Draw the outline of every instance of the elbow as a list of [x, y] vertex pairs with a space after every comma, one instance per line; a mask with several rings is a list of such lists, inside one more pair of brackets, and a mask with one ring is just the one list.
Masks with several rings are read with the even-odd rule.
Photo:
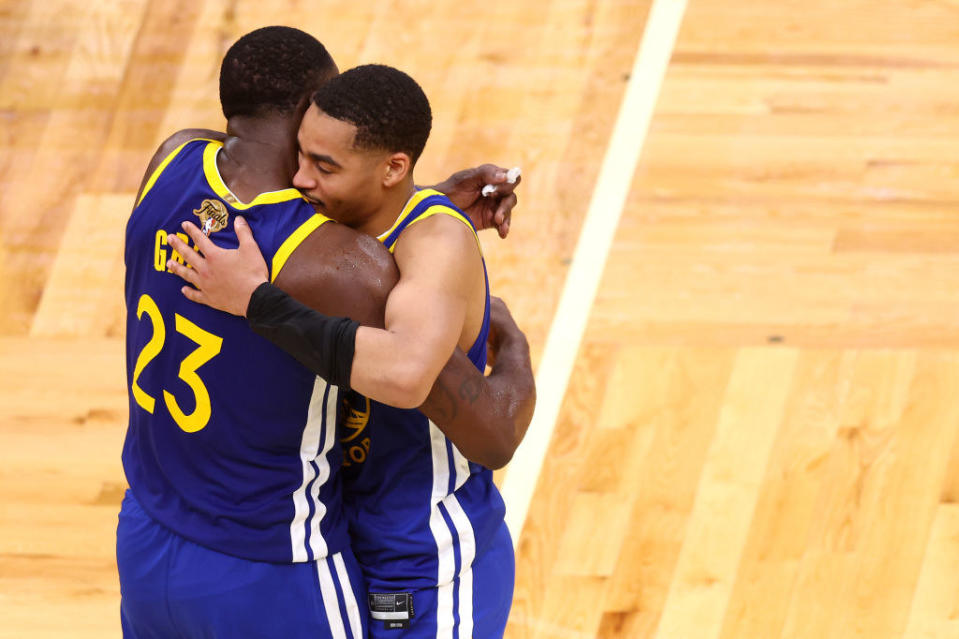
[[509, 424], [507, 428], [500, 429], [501, 436], [496, 440], [483, 457], [487, 460], [481, 463], [492, 470], [497, 470], [506, 466], [512, 459], [517, 449], [524, 438], [532, 419], [536, 400], [535, 383], [531, 383], [519, 396], [508, 404], [510, 409], [504, 420]]
[[500, 447], [488, 451], [483, 455], [481, 460], [476, 460], [476, 462], [491, 470], [498, 470], [504, 468], [511, 460], [515, 451], [515, 447]]
[[426, 371], [412, 367], [408, 367], [385, 380], [384, 387], [386, 397], [381, 401], [391, 406], [402, 409], [414, 409], [420, 407], [425, 401], [431, 390], [433, 382]]
[[500, 436], [487, 439], [487, 445], [474, 461], [491, 470], [498, 470], [504, 468], [512, 459], [514, 454], [520, 443], [521, 437], [517, 434], [525, 431], [511, 418], [506, 418], [506, 427], [498, 430]]

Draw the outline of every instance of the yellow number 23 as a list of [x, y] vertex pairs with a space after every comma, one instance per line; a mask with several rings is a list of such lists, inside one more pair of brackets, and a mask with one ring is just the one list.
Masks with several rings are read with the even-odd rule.
[[[210, 333], [179, 314], [175, 314], [175, 330], [198, 345], [180, 364], [178, 376], [190, 387], [196, 399], [194, 412], [186, 415], [171, 393], [163, 389], [164, 402], [172, 418], [183, 431], [192, 433], [203, 429], [210, 420], [212, 410], [209, 392], [196, 371], [220, 352], [223, 339]], [[137, 356], [131, 388], [136, 403], [150, 414], [154, 413], [155, 399], [140, 387], [138, 381], [143, 370], [162, 350], [166, 337], [166, 327], [159, 308], [149, 295], [143, 294], [139, 299], [137, 309], [138, 320], [146, 313], [151, 322], [153, 330], [151, 338]]]

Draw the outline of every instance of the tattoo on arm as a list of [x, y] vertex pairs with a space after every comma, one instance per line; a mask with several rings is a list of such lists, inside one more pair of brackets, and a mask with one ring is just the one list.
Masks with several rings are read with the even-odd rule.
[[482, 381], [474, 378], [469, 378], [464, 380], [459, 389], [459, 397], [464, 400], [469, 402], [471, 405], [474, 404], [481, 394], [482, 386]]
[[457, 400], [454, 394], [446, 384], [439, 382], [434, 387], [433, 391], [424, 406], [429, 408], [430, 416], [433, 422], [443, 424], [451, 422], [457, 417]]

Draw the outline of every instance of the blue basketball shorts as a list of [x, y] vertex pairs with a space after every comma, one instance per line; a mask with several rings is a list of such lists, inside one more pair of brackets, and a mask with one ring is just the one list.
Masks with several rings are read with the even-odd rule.
[[217, 552], [182, 538], [149, 517], [128, 490], [122, 504], [117, 532], [117, 559], [121, 590], [121, 626], [126, 639], [260, 637], [326, 639], [362, 639], [366, 637], [365, 586], [356, 560], [348, 550], [311, 563], [276, 564], [242, 559]]
[[[489, 546], [473, 560], [472, 567], [464, 571], [451, 583], [437, 588], [401, 592], [393, 590], [369, 593], [368, 603], [370, 607], [369, 630], [371, 639], [455, 639], [467, 637], [478, 639], [493, 639], [503, 637], [511, 606], [515, 579], [515, 562], [512, 540], [504, 522]], [[412, 607], [412, 615], [407, 614]]]

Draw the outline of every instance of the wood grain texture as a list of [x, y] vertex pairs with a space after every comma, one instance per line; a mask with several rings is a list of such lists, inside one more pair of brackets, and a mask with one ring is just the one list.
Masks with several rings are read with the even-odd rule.
[[[952, 638], [959, 633], [959, 400], [959, 216], [959, 86], [958, 5], [951, 1], [786, 0], [772, 3], [690, 0], [519, 547], [510, 639]], [[342, 68], [381, 61], [410, 71], [430, 95], [436, 123], [416, 178], [426, 184], [468, 165], [489, 161], [525, 169], [510, 240], [483, 239], [494, 294], [504, 296], [530, 337], [535, 362], [542, 349], [651, 4], [648, 0], [554, 0], [508, 3], [383, 0], [343, 4], [331, 0], [38, 2], [7, 0], [0, 7], [0, 617], [0, 637], [119, 637], [114, 531], [125, 482], [119, 460], [127, 413], [122, 332], [122, 230], [142, 171], [157, 144], [179, 127], [223, 127], [216, 94], [219, 60], [236, 37], [264, 24], [291, 23], [320, 37]]]

